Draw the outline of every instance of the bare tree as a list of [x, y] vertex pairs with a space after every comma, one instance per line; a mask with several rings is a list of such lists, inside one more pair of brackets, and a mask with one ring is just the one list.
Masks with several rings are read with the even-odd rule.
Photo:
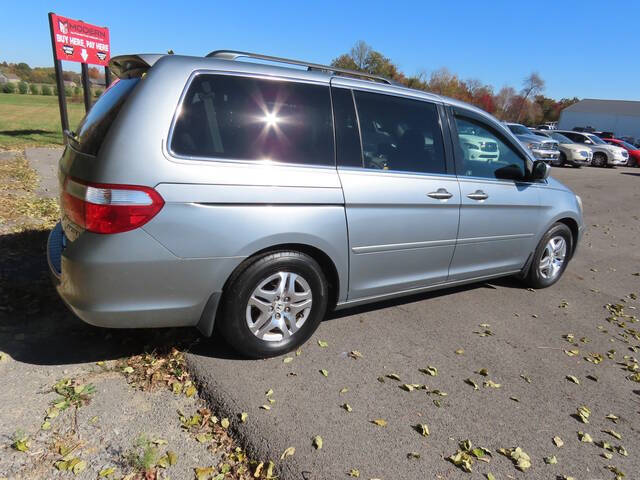
[[350, 52], [350, 55], [359, 70], [365, 70], [368, 62], [372, 53], [372, 48], [364, 41], [360, 40], [353, 46]]
[[518, 113], [517, 117], [517, 121], [519, 121], [522, 113], [523, 108], [527, 101], [530, 96], [535, 96], [539, 94], [543, 91], [545, 87], [545, 83], [544, 81], [537, 72], [532, 72], [529, 76], [524, 79], [523, 84], [523, 88], [521, 93], [522, 99]]

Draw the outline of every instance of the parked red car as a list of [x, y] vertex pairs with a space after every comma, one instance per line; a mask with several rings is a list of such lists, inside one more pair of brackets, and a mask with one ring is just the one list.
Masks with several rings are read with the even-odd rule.
[[637, 147], [629, 143], [619, 139], [609, 138], [602, 138], [608, 144], [621, 147], [628, 151], [629, 157], [627, 162], [627, 166], [634, 167], [640, 167], [640, 148]]

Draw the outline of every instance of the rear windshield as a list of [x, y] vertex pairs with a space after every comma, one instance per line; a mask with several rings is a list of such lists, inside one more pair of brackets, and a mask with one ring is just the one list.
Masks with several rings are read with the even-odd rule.
[[109, 129], [129, 95], [140, 80], [140, 78], [134, 78], [130, 79], [120, 79], [110, 86], [92, 107], [80, 123], [76, 131], [75, 145], [79, 151], [92, 155], [96, 155]]

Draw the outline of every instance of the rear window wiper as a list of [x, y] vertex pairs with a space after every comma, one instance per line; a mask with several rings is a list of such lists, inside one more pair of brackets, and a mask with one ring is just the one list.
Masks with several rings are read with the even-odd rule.
[[75, 142], [75, 143], [79, 144], [79, 138], [75, 132], [71, 130], [66, 129], [65, 131], [64, 129], [64, 135], [68, 138]]

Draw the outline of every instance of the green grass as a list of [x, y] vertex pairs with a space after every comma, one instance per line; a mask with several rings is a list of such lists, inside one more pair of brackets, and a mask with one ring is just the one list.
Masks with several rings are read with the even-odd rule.
[[[0, 149], [15, 149], [27, 146], [63, 145], [63, 141], [57, 97], [53, 96], [10, 94], [0, 93]], [[80, 103], [72, 103], [67, 100], [67, 108], [71, 130], [76, 127], [84, 115], [84, 105]]]

